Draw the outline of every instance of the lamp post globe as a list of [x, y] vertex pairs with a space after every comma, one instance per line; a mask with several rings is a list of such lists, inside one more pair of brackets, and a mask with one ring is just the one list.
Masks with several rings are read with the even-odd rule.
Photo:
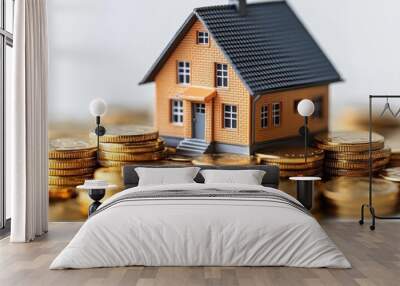
[[302, 116], [305, 117], [311, 116], [314, 112], [315, 108], [314, 104], [311, 100], [307, 99], [303, 99], [298, 103], [297, 108], [298, 113]]
[[95, 117], [102, 116], [106, 113], [107, 109], [107, 105], [105, 101], [104, 100], [100, 98], [95, 98], [97, 99], [93, 99], [90, 103], [89, 108], [90, 113]]

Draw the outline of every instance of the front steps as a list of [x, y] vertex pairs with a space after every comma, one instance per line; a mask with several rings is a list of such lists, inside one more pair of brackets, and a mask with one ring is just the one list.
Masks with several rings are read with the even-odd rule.
[[176, 149], [179, 154], [188, 155], [197, 155], [207, 153], [211, 151], [211, 145], [205, 141], [201, 139], [191, 138], [187, 139], [185, 139], [179, 142], [179, 144]]

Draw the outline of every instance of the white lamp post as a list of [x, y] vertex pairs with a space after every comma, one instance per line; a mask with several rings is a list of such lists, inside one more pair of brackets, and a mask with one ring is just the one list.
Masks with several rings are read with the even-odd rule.
[[100, 125], [101, 121], [101, 116], [102, 116], [106, 113], [107, 109], [107, 105], [105, 101], [104, 100], [100, 98], [96, 98], [91, 101], [89, 107], [90, 112], [96, 119], [96, 124], [97, 126], [95, 130], [95, 134], [97, 135], [97, 159], [99, 159], [99, 137], [104, 135], [106, 133], [106, 129], [102, 126]]
[[315, 108], [314, 104], [311, 100], [307, 99], [304, 99], [299, 102], [297, 106], [297, 110], [300, 115], [304, 117], [304, 126], [305, 146], [305, 163], [307, 163], [307, 157], [308, 137], [308, 117], [312, 115], [314, 112]]

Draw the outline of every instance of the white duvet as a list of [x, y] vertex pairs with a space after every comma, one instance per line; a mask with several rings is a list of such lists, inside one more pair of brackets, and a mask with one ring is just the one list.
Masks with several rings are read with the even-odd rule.
[[[291, 205], [251, 198], [194, 198], [159, 198], [125, 201], [112, 205], [88, 219], [68, 245], [51, 264], [50, 269], [106, 267], [135, 265], [156, 266], [280, 266], [350, 268], [350, 264], [314, 218]], [[212, 188], [219, 190], [260, 190], [284, 196], [296, 202], [292, 197], [278, 190], [259, 186], [223, 184], [184, 184], [131, 188], [115, 195], [103, 203], [102, 207], [131, 192], [178, 190], [202, 190]]]

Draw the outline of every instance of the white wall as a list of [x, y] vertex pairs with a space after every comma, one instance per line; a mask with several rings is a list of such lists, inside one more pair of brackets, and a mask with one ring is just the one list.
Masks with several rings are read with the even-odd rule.
[[[51, 123], [67, 120], [84, 122], [90, 118], [87, 111], [88, 102], [95, 97], [102, 97], [111, 103], [110, 112], [118, 107], [133, 112], [153, 112], [154, 85], [138, 86], [137, 84], [194, 7], [226, 3], [228, 1], [194, 0], [145, 1], [119, 0], [48, 0], [50, 52], [50, 91], [49, 112]], [[390, 0], [291, 0], [289, 2], [340, 72], [346, 82], [333, 85], [332, 91], [331, 109], [333, 117], [338, 117], [345, 106], [366, 107], [368, 93], [391, 93], [400, 92], [400, 36], [398, 32], [400, 25], [398, 14], [400, 7], [400, 1]]]

